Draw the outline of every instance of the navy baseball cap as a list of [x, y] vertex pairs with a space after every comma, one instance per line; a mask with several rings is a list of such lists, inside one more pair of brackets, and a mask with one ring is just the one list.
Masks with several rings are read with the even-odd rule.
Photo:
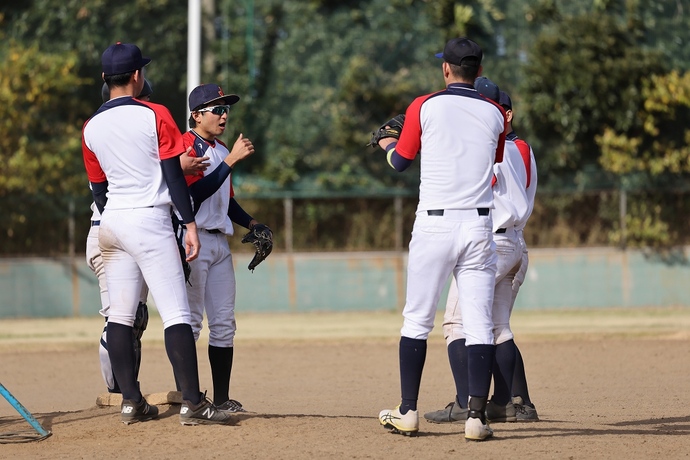
[[510, 97], [506, 92], [502, 91], [500, 91], [499, 104], [506, 109], [511, 110], [512, 110], [512, 102]]
[[475, 79], [474, 86], [475, 90], [485, 97], [499, 104], [500, 94], [499, 87], [488, 78], [481, 76]]
[[110, 90], [107, 84], [107, 83], [104, 82], [102, 86], [101, 93], [103, 103], [107, 102], [110, 98]]
[[435, 54], [436, 57], [444, 59], [448, 63], [456, 65], [469, 65], [478, 67], [481, 63], [483, 57], [483, 53], [481, 48], [478, 44], [466, 37], [458, 37], [448, 41], [442, 53]]
[[103, 53], [101, 58], [102, 62], [102, 70], [105, 76], [124, 74], [135, 71], [142, 68], [152, 61], [149, 57], [142, 57], [141, 51], [135, 44], [125, 44], [119, 42], [108, 47]]
[[232, 94], [225, 95], [221, 87], [215, 84], [202, 84], [193, 89], [189, 96], [189, 107], [191, 112], [203, 106], [216, 102], [222, 102], [223, 105], [232, 105], [238, 102], [240, 98], [238, 95]]
[[145, 82], [142, 90], [138, 96], [136, 97], [142, 97], [149, 96], [153, 93], [152, 86], [149, 80], [145, 78]]
[[[142, 97], [151, 95], [153, 92], [152, 87], [148, 79], [145, 79], [145, 83], [143, 88], [141, 92], [137, 97]], [[101, 92], [102, 100], [105, 104], [110, 98], [110, 89], [105, 81], [102, 86]]]

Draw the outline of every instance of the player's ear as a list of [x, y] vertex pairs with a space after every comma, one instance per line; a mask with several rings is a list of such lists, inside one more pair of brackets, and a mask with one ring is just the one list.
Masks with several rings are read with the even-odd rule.
[[511, 109], [507, 109], [509, 110], [506, 110], [506, 121], [509, 123], [511, 123], [513, 118], [513, 112]]
[[190, 119], [190, 124], [192, 120], [193, 120], [195, 124], [194, 128], [195, 127], [201, 123], [202, 115], [202, 113], [200, 112], [191, 112]]
[[442, 64], [442, 69], [444, 77], [444, 78], [448, 78], [450, 75], [451, 70], [450, 69], [450, 65], [446, 62], [444, 61]]
[[480, 64], [479, 69], [477, 75], [477, 77], [480, 77], [482, 74], [483, 68]]

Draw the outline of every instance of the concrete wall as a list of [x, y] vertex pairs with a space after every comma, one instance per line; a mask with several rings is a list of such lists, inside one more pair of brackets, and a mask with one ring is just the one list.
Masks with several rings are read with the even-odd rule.
[[[246, 268], [251, 256], [247, 254], [234, 255], [238, 287], [236, 308], [253, 312], [363, 311], [401, 309], [404, 304], [407, 253], [381, 252], [360, 253], [327, 253], [273, 254], [252, 273]], [[690, 269], [685, 249], [663, 256], [635, 251], [621, 251], [609, 248], [558, 250], [533, 248], [530, 252], [530, 266], [525, 283], [516, 302], [516, 309], [690, 306], [690, 291], [685, 285], [690, 279]], [[68, 258], [0, 258], [0, 318], [92, 316], [99, 314], [98, 284], [81, 256], [72, 264]], [[445, 290], [440, 302], [445, 304]]]

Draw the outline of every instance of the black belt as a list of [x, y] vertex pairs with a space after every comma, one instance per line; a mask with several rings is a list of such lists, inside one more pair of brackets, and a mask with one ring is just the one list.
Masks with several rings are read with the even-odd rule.
[[[443, 208], [438, 210], [428, 210], [427, 213], [430, 216], [444, 216], [444, 212]], [[478, 215], [482, 216], [486, 216], [489, 215], [489, 208], [477, 208]]]
[[500, 228], [494, 233], [498, 234], [502, 234], [506, 233], [507, 229], [505, 228]]
[[211, 234], [217, 234], [224, 233], [219, 229], [201, 229], [199, 230], [205, 231]]
[[91, 221], [91, 225], [92, 227], [95, 226], [99, 226], [100, 224], [100, 220], [95, 220], [97, 221]]

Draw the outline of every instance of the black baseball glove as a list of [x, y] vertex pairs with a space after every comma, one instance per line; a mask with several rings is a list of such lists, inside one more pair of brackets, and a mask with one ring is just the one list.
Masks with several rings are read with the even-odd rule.
[[186, 252], [183, 240], [184, 232], [184, 225], [177, 217], [173, 212], [172, 217], [172, 223], [173, 227], [183, 270], [185, 279], [185, 282], [191, 285], [190, 281], [191, 271], [191, 267], [189, 263], [186, 259]]
[[189, 263], [186, 259], [186, 251], [184, 245], [178, 242], [178, 248], [185, 278], [185, 282], [191, 285], [190, 281], [191, 271], [191, 267]]
[[394, 117], [380, 126], [376, 132], [372, 132], [371, 138], [367, 146], [377, 147], [380, 140], [386, 138], [392, 138], [399, 139], [400, 135], [402, 131], [405, 119], [405, 114], [399, 114]]
[[263, 224], [255, 224], [248, 233], [244, 235], [241, 241], [243, 243], [252, 243], [255, 247], [255, 254], [248, 266], [249, 270], [253, 271], [258, 264], [265, 260], [272, 251], [273, 245], [273, 234], [270, 228]]

